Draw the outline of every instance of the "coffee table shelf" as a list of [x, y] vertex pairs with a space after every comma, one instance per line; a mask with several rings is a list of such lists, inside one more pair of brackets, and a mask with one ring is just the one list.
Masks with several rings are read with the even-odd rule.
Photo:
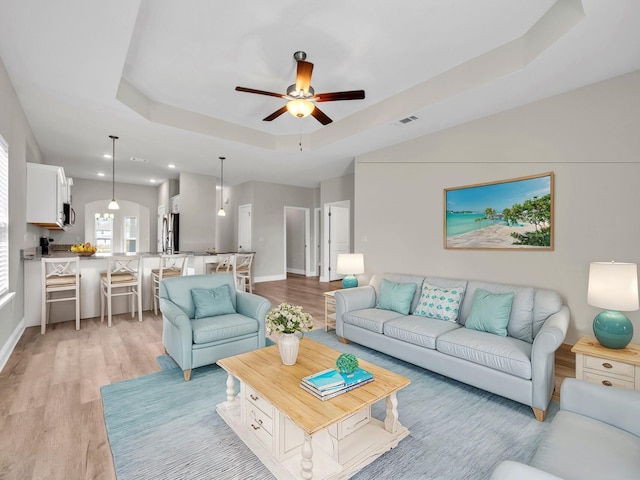
[[[217, 406], [218, 413], [242, 440], [277, 478], [306, 479], [339, 479], [348, 478], [399, 443], [410, 432], [398, 422], [397, 391], [410, 383], [409, 379], [361, 360], [361, 366], [373, 373], [375, 380], [361, 387], [323, 402], [299, 387], [301, 378], [324, 368], [331, 368], [340, 352], [305, 337], [301, 342], [297, 365], [282, 366], [276, 345], [218, 361], [219, 365], [227, 371], [226, 401]], [[386, 418], [382, 421], [371, 417], [371, 405], [382, 400], [386, 403]], [[239, 392], [235, 387], [239, 380]]]

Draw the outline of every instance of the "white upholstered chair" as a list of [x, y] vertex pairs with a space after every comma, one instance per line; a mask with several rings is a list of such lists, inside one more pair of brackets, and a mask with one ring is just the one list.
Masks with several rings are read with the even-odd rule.
[[[76, 323], [76, 330], [80, 330], [80, 280], [79, 257], [75, 256], [72, 257], [42, 258], [41, 262], [42, 270], [42, 293], [41, 316], [41, 334], [45, 333], [47, 324], [49, 320], [50, 306], [48, 309], [48, 304], [57, 302], [68, 301], [75, 301]], [[68, 292], [65, 296], [51, 295], [59, 292]]]
[[188, 263], [186, 254], [162, 254], [159, 259], [160, 263], [159, 268], [151, 270], [152, 277], [154, 315], [158, 315], [159, 293], [159, 283], [165, 278], [185, 275], [186, 273]]
[[108, 258], [108, 264], [107, 271], [101, 274], [100, 286], [101, 292], [101, 322], [104, 322], [104, 316], [105, 302], [107, 303], [108, 315], [108, 326], [112, 327], [112, 298], [122, 296], [130, 296], [132, 318], [135, 318], [135, 301], [137, 298], [137, 304], [139, 321], [142, 321], [142, 309], [141, 286], [142, 275], [141, 264], [141, 260], [139, 256], [113, 256]]

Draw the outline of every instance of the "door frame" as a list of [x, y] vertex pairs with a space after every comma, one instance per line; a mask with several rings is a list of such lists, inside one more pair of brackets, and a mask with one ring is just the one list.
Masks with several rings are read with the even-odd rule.
[[350, 251], [353, 247], [353, 240], [351, 237], [351, 228], [352, 218], [351, 201], [348, 200], [326, 203], [323, 206], [322, 229], [322, 236], [323, 240], [322, 245], [322, 264], [321, 275], [319, 281], [324, 282], [330, 282], [330, 276], [329, 271], [330, 261], [329, 256], [330, 252], [329, 237], [329, 211], [332, 206], [347, 208], [349, 209], [349, 221]]
[[310, 209], [305, 207], [299, 207], [287, 206], [285, 205], [283, 210], [284, 226], [283, 239], [284, 237], [283, 246], [284, 246], [283, 253], [283, 268], [284, 278], [286, 278], [287, 272], [287, 210], [300, 210], [304, 211], [304, 239], [305, 247], [304, 245], [305, 273], [305, 277], [313, 276], [313, 271], [311, 271], [310, 252]]
[[321, 208], [317, 207], [314, 210], [314, 232], [313, 255], [313, 276], [321, 277], [321, 272], [320, 270], [321, 266], [321, 229], [322, 221]]

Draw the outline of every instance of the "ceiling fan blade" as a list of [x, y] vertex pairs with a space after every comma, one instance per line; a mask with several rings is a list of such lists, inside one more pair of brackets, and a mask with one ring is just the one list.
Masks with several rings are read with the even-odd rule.
[[315, 94], [314, 101], [319, 102], [329, 101], [352, 100], [365, 99], [365, 94], [364, 90], [356, 90], [352, 91], [347, 91]]
[[304, 92], [308, 92], [309, 90], [313, 68], [313, 64], [302, 60], [297, 62], [296, 87], [297, 91], [303, 90]]
[[287, 109], [286, 105], [279, 109], [263, 119], [263, 121], [271, 121], [278, 117], [287, 111]]
[[243, 87], [238, 86], [234, 89], [237, 91], [263, 95], [276, 97], [280, 98], [284, 98], [284, 94], [279, 94], [277, 93], [260, 90]]
[[332, 121], [324, 112], [322, 112], [316, 105], [314, 109], [311, 114], [311, 115], [319, 121], [322, 125], [326, 125], [333, 122]]

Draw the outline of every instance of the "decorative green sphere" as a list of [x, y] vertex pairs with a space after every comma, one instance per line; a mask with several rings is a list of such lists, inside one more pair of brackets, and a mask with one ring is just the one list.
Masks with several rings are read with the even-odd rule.
[[337, 358], [336, 365], [340, 373], [348, 375], [352, 374], [357, 369], [359, 365], [357, 357], [355, 355], [348, 353], [343, 353]]

